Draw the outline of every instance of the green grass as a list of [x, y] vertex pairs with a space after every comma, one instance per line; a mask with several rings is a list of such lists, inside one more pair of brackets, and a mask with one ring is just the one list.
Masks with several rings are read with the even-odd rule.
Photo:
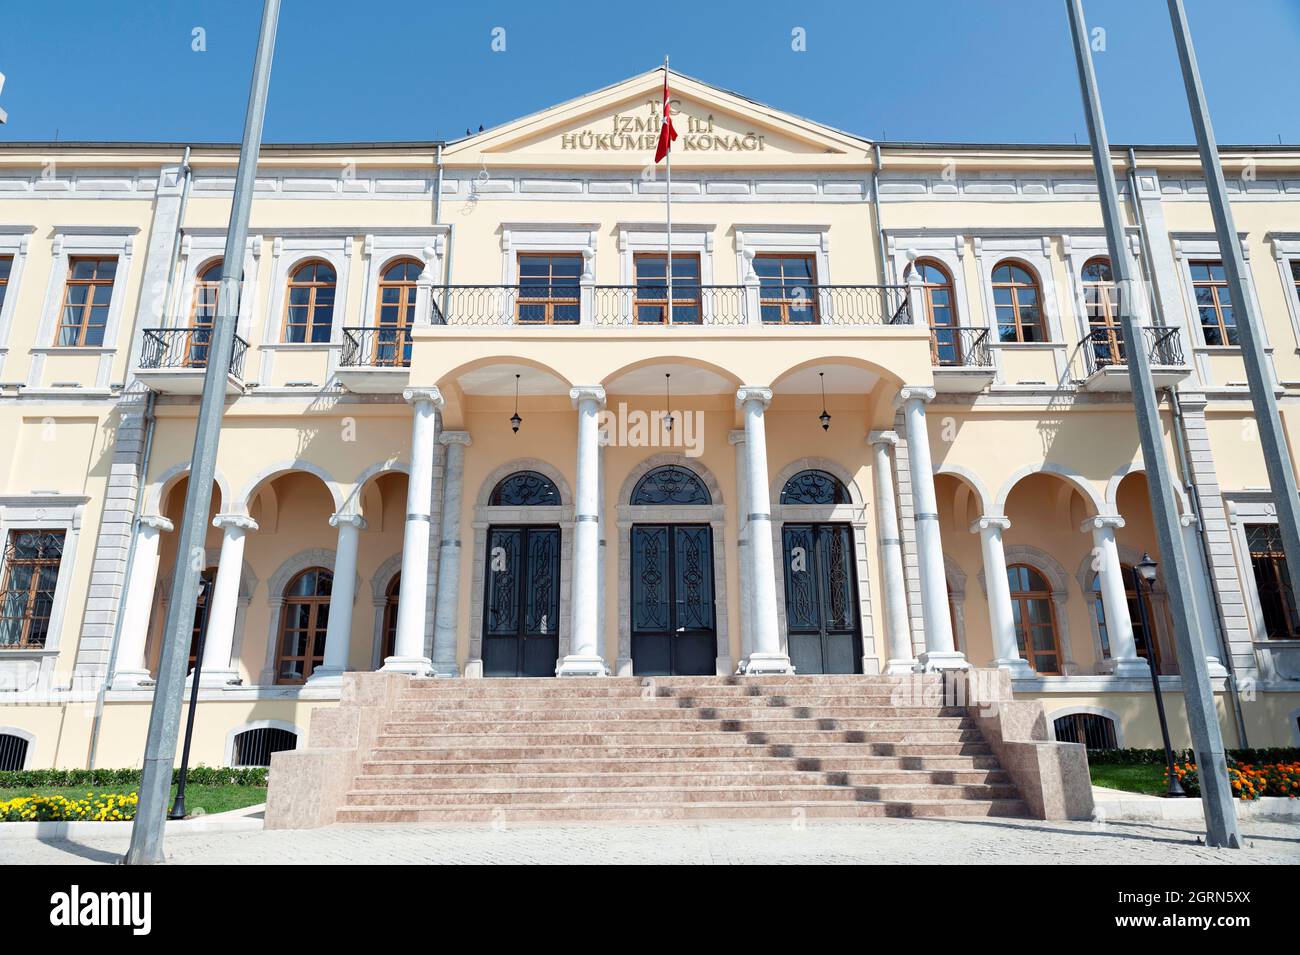
[[1095, 785], [1120, 790], [1151, 795], [1161, 795], [1166, 791], [1165, 768], [1162, 764], [1090, 764], [1091, 781]]
[[[192, 816], [200, 807], [208, 814], [220, 813], [262, 803], [266, 800], [266, 788], [253, 786], [226, 786], [188, 785], [186, 789], [186, 812]], [[0, 801], [23, 796], [41, 795], [48, 796], [60, 795], [70, 799], [84, 799], [89, 795], [127, 794], [136, 790], [132, 787], [37, 787], [30, 789], [0, 790]], [[175, 788], [173, 785], [169, 799], [169, 809], [175, 794]]]

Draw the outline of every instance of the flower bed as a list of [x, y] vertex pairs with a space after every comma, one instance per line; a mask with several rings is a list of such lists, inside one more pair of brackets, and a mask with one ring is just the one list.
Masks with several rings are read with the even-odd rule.
[[[1234, 795], [1241, 800], [1255, 800], [1267, 796], [1295, 799], [1300, 792], [1300, 761], [1255, 764], [1237, 761], [1230, 758], [1228, 766], [1229, 777]], [[1185, 759], [1175, 763], [1174, 770], [1185, 792], [1190, 796], [1196, 797], [1200, 795], [1197, 767], [1193, 761]]]
[[24, 796], [0, 802], [0, 821], [9, 822], [80, 821], [116, 822], [134, 819], [139, 796], [133, 792], [128, 794], [89, 794], [83, 799], [73, 799], [63, 796]]

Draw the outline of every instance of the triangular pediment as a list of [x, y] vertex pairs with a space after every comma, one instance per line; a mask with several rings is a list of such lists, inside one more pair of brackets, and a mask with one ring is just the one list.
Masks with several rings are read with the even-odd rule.
[[[449, 165], [597, 168], [642, 168], [651, 164], [661, 120], [663, 69], [656, 69], [562, 104], [453, 143], [444, 150], [444, 161]], [[669, 82], [674, 104], [674, 123], [679, 135], [673, 146], [673, 168], [700, 168], [862, 165], [870, 153], [870, 142], [759, 103], [672, 71]]]

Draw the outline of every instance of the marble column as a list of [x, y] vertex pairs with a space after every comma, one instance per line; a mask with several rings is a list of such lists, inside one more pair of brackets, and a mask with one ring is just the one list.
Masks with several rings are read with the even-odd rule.
[[328, 522], [338, 531], [326, 634], [326, 643], [322, 664], [314, 669], [307, 682], [312, 685], [339, 685], [348, 663], [357, 574], [357, 556], [360, 530], [365, 528], [365, 520], [358, 514], [334, 514]]
[[431, 522], [430, 508], [435, 448], [438, 438], [438, 413], [444, 399], [436, 387], [405, 389], [403, 397], [413, 408], [413, 418], [408, 492], [403, 543], [401, 577], [394, 654], [386, 659], [382, 670], [427, 675], [433, 664], [424, 654], [424, 631], [428, 597], [427, 586]]
[[237, 683], [239, 678], [238, 668], [232, 661], [233, 643], [246, 534], [259, 528], [257, 523], [245, 514], [217, 514], [213, 521], [213, 526], [221, 529], [223, 534], [215, 581], [211, 592], [200, 681], [200, 687], [223, 687]]
[[137, 521], [135, 550], [123, 600], [121, 636], [110, 686], [114, 689], [131, 688], [154, 683], [146, 660], [146, 647], [159, 565], [160, 535], [173, 530], [172, 522], [160, 516], [143, 516]]
[[867, 439], [873, 450], [873, 474], [877, 523], [889, 656], [885, 669], [885, 674], [894, 675], [914, 672], [918, 667], [912, 644], [908, 612], [905, 573], [895, 491], [891, 448], [897, 444], [898, 436], [893, 430], [872, 431]]
[[964, 669], [970, 667], [963, 653], [956, 650], [952, 630], [943, 553], [925, 407], [936, 393], [931, 387], [905, 387], [900, 390], [898, 399], [903, 411], [907, 439], [914, 506], [926, 648], [919, 660], [925, 670]]
[[745, 431], [737, 429], [729, 432], [728, 439], [735, 449], [736, 493], [734, 512], [737, 525], [737, 566], [742, 569], [739, 575], [739, 609], [740, 661], [747, 661], [752, 649], [751, 629], [753, 617], [753, 582], [748, 570], [750, 563], [749, 541], [750, 531], [747, 516], [749, 512], [749, 497], [746, 479]]
[[570, 397], [578, 413], [577, 471], [575, 493], [574, 540], [572, 551], [571, 582], [571, 635], [569, 652], [557, 666], [557, 676], [605, 676], [608, 671], [603, 659], [600, 643], [599, 594], [600, 519], [599, 510], [599, 412], [605, 401], [605, 390], [599, 386], [581, 386], [570, 389]]
[[1135, 641], [1114, 530], [1125, 525], [1124, 519], [1117, 515], [1099, 515], [1085, 520], [1080, 527], [1081, 532], [1092, 533], [1094, 562], [1097, 571], [1111, 654], [1110, 666], [1112, 675], [1119, 677], [1149, 678], [1150, 673], [1147, 661], [1137, 656]]
[[994, 657], [993, 666], [1009, 670], [1013, 677], [1028, 677], [1033, 675], [1033, 669], [1019, 653], [1002, 533], [1011, 526], [1008, 518], [996, 516], [986, 516], [975, 521], [969, 529], [980, 536]]
[[470, 435], [465, 431], [443, 432], [439, 441], [447, 447], [444, 475], [440, 541], [435, 606], [435, 625], [433, 649], [433, 670], [437, 677], [457, 677], [460, 671], [456, 660], [458, 629], [459, 589], [462, 549], [460, 534], [464, 474], [465, 450], [471, 443]]
[[775, 577], [775, 568], [764, 414], [772, 398], [772, 391], [767, 387], [743, 386], [737, 392], [737, 401], [742, 410], [744, 425], [744, 478], [748, 501], [747, 525], [748, 529], [749, 571], [752, 586], [750, 630], [752, 635], [749, 654], [743, 667], [747, 674], [792, 673], [793, 669], [789, 658], [780, 645]]

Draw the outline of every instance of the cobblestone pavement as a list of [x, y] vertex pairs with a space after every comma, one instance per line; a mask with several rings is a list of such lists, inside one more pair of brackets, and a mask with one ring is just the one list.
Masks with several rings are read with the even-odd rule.
[[[810, 823], [804, 829], [787, 824], [730, 822], [713, 823], [564, 825], [496, 828], [485, 826], [339, 826], [315, 830], [172, 834], [165, 843], [171, 862], [184, 864], [527, 863], [736, 863], [1169, 864], [1300, 864], [1300, 824], [1252, 820], [1244, 827], [1248, 847], [1239, 852], [1213, 850], [1197, 844], [1199, 825], [1168, 822], [1063, 823], [1020, 820], [958, 820], [948, 819]], [[125, 825], [110, 832], [64, 841], [0, 839], [0, 864], [58, 864], [117, 863], [130, 835]]]

